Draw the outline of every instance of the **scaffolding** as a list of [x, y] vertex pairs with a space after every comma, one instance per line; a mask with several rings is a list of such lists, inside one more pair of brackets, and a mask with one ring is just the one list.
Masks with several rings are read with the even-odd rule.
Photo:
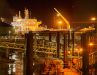
[[[6, 74], [4, 72], [4, 75], [19, 75], [23, 75], [23, 65], [24, 59], [25, 45], [25, 38], [24, 37], [10, 36], [0, 36], [0, 50], [4, 52], [5, 52], [5, 57], [2, 57], [2, 60], [0, 61], [1, 65], [0, 67], [6, 67]], [[6, 62], [6, 65], [2, 65], [2, 63], [5, 64]], [[5, 69], [3, 69], [4, 70], [5, 72]]]

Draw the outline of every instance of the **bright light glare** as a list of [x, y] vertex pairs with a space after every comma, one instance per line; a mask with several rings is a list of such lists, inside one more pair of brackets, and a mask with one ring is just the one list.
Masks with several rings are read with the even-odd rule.
[[61, 14], [57, 14], [58, 18], [60, 15]]
[[91, 41], [91, 43], [89, 43], [89, 46], [93, 46], [94, 45]]
[[76, 48], [75, 51], [78, 52], [78, 48]]
[[76, 48], [75, 51], [78, 52], [82, 52], [84, 50], [81, 48]]
[[62, 21], [58, 21], [58, 24], [62, 24]]
[[69, 54], [72, 52], [68, 51], [68, 55]]
[[80, 52], [84, 51], [82, 50], [84, 49], [80, 48]]
[[17, 19], [18, 22], [22, 21], [22, 19]]
[[70, 24], [68, 20], [59, 12], [55, 7], [54, 9], [60, 16], [65, 22], [67, 25], [68, 29], [70, 29]]
[[91, 20], [94, 21], [97, 19], [94, 17], [92, 17]]

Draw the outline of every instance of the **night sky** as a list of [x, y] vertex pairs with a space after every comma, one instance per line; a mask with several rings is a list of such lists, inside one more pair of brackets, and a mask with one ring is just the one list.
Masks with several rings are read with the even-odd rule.
[[0, 12], [1, 12], [0, 16], [7, 17], [8, 18], [13, 17], [11, 16], [17, 14], [19, 10], [21, 10], [23, 15], [23, 11], [26, 7], [27, 8], [31, 11], [31, 14], [32, 18], [37, 18], [38, 20], [42, 20], [44, 24], [52, 24], [53, 20], [53, 17], [56, 16], [56, 11], [55, 13], [54, 8], [56, 8], [64, 15], [69, 19], [71, 19], [68, 17], [72, 17], [69, 15], [71, 14], [72, 2], [73, 1], [67, 0], [60, 0], [62, 1], [58, 0], [0, 0], [0, 2], [1, 8], [2, 8]]
[[31, 12], [31, 17], [33, 18], [37, 18], [38, 20], [42, 20], [43, 22], [43, 24], [51, 25], [53, 23], [53, 19], [55, 15], [56, 17], [56, 13], [53, 8], [57, 8], [63, 15], [64, 16], [71, 22], [72, 21], [80, 21], [86, 19], [87, 19], [92, 16], [97, 16], [97, 1], [95, 0], [0, 0], [0, 16], [4, 17], [8, 19], [12, 19], [12, 16], [18, 13], [19, 10], [21, 10], [23, 15], [23, 10], [26, 8], [28, 8]]
[[96, 17], [97, 19], [97, 0], [76, 0], [73, 4], [73, 20], [78, 21], [89, 21], [91, 17]]

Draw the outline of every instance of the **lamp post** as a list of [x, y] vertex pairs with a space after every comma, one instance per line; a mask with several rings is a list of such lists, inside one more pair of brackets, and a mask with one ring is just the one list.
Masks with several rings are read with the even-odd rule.
[[92, 25], [93, 27], [94, 25], [95, 30], [97, 28], [96, 24], [95, 26], [97, 18], [96, 17], [92, 17], [90, 18]]
[[[72, 56], [74, 52], [73, 53], [74, 49], [74, 31], [71, 29], [69, 21], [59, 12], [55, 7], [54, 9], [57, 13], [58, 18], [60, 16], [63, 20], [65, 23], [67, 27], [68, 34], [67, 38], [68, 36], [68, 41], [67, 44], [68, 42], [67, 46], [67, 50], [70, 50], [72, 48], [71, 56]], [[62, 24], [62, 22], [58, 22], [61, 24]], [[71, 64], [72, 62], [72, 57], [71, 59]], [[71, 41], [72, 39], [72, 43]], [[67, 54], [68, 56], [68, 53]]]
[[[72, 67], [72, 63], [73, 59], [72, 60], [74, 53], [74, 42], [75, 44], [74, 37], [75, 39], [74, 35], [75, 37], [74, 31], [75, 30], [71, 29], [69, 21], [55, 8], [53, 9], [57, 12], [57, 16], [62, 18], [62, 19], [65, 23], [67, 27], [68, 34], [67, 35], [68, 40], [67, 41], [67, 45], [66, 50], [71, 50], [71, 52], [70, 51], [66, 51], [67, 53], [66, 54], [68, 57], [68, 54], [72, 54], [69, 56], [71, 56], [70, 59], [70, 63], [67, 59], [68, 63], [67, 64], [71, 63], [70, 64], [70, 67]], [[78, 58], [79, 56], [79, 51], [78, 53]], [[59, 22], [60, 24], [62, 23], [60, 22]]]
[[97, 44], [95, 44], [92, 42], [91, 42], [87, 45], [92, 46], [93, 46], [97, 45]]
[[77, 48], [75, 49], [78, 54], [78, 58], [80, 58], [80, 53], [84, 50], [81, 48]]
[[59, 19], [58, 24], [60, 26], [58, 26], [61, 30], [62, 28], [62, 24], [64, 23], [60, 20]]
[[96, 21], [96, 17], [92, 17], [91, 20], [92, 21]]
[[87, 45], [91, 46], [95, 45], [91, 42]]
[[57, 16], [59, 16], [63, 19], [67, 26], [67, 29], [71, 30], [70, 29], [70, 24], [66, 18], [55, 8], [53, 9], [58, 13]]

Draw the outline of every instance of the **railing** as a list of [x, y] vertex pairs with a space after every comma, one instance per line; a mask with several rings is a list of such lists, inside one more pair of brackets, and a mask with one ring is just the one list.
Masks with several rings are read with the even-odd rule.
[[89, 65], [92, 65], [96, 63], [97, 55], [97, 51], [95, 51], [89, 54]]
[[25, 41], [24, 37], [14, 36], [1, 36], [0, 39], [0, 47], [3, 48], [11, 49], [18, 50], [25, 50]]

